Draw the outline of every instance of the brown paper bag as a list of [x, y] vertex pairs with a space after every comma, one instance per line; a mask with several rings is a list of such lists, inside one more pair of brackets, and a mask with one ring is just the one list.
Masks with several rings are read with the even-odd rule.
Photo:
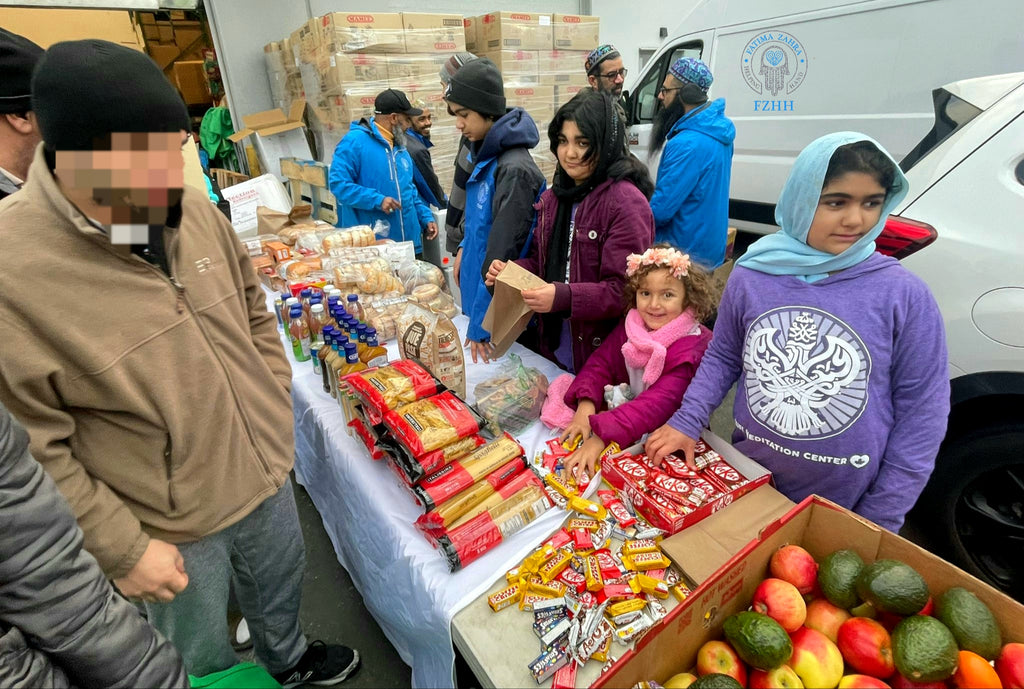
[[491, 334], [491, 342], [494, 348], [492, 356], [497, 357], [504, 355], [515, 340], [525, 329], [534, 313], [523, 301], [520, 291], [541, 287], [548, 283], [513, 262], [508, 262], [495, 281], [493, 297], [481, 326]]
[[312, 206], [308, 204], [296, 204], [288, 214], [265, 206], [257, 206], [257, 228], [258, 234], [277, 234], [283, 229], [290, 226], [311, 222]]

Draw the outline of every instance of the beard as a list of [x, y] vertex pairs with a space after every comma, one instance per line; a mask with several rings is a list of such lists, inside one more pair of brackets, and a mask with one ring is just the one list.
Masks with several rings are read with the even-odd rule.
[[394, 140], [394, 144], [396, 148], [404, 148], [406, 145], [407, 136], [404, 130], [400, 126], [396, 126], [393, 132]]
[[610, 86], [606, 87], [602, 85], [603, 83], [599, 76], [597, 83], [597, 91], [609, 94], [613, 100], [617, 100], [621, 95], [624, 86], [624, 82], [619, 84], [613, 84]]
[[669, 132], [675, 124], [685, 113], [684, 105], [679, 98], [675, 98], [670, 104], [659, 111], [655, 115], [652, 127], [649, 148], [649, 153], [654, 154], [662, 148]]

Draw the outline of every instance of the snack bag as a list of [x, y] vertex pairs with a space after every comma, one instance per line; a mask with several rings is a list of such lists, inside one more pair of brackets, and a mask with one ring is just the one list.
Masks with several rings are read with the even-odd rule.
[[434, 395], [441, 389], [440, 383], [426, 370], [415, 362], [407, 360], [399, 360], [387, 366], [364, 370], [344, 378], [363, 404], [363, 409], [372, 424], [381, 423], [386, 412], [417, 400]]
[[502, 365], [498, 376], [479, 383], [474, 389], [477, 408], [486, 419], [504, 432], [519, 433], [540, 416], [548, 388], [548, 380], [538, 369], [524, 367], [520, 357], [514, 353], [509, 353], [507, 362]]
[[397, 320], [398, 344], [401, 357], [414, 359], [435, 376], [441, 383], [460, 397], [464, 397], [466, 392], [466, 380], [464, 356], [459, 334], [455, 326], [446, 315], [432, 312], [429, 308], [411, 301]]

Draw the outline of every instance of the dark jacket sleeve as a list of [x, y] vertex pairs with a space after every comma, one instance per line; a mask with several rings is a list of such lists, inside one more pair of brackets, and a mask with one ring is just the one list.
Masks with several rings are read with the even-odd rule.
[[495, 174], [495, 188], [492, 203], [492, 226], [488, 238], [488, 245], [482, 268], [481, 275], [485, 279], [488, 268], [493, 260], [509, 261], [520, 257], [529, 235], [535, 216], [533, 207], [544, 184], [543, 176], [525, 150], [520, 155], [526, 158], [505, 166], [500, 161]]
[[70, 510], [50, 478], [28, 452], [28, 434], [0, 404], [0, 523], [4, 524], [0, 544], [0, 618], [5, 626], [18, 628], [30, 646], [47, 656], [53, 663], [63, 669], [71, 683], [78, 686], [113, 686], [188, 687], [188, 678], [178, 651], [145, 622], [134, 606], [115, 594], [92, 555], [82, 549], [83, 537]]

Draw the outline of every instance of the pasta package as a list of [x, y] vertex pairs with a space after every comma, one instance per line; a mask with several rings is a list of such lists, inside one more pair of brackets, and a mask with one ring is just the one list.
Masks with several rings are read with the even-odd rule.
[[[473, 451], [470, 455], [447, 465], [425, 479], [418, 485], [413, 487], [413, 492], [417, 500], [428, 512], [475, 483], [509, 464], [526, 465], [522, 447], [509, 436], [505, 435]], [[500, 478], [490, 481], [494, 487], [503, 482]]]
[[501, 502], [528, 485], [534, 485], [543, 488], [540, 481], [532, 471], [511, 463], [488, 475], [486, 479], [475, 483], [418, 518], [415, 525], [427, 535], [435, 538], [441, 535], [447, 530], [466, 522]]
[[415, 456], [420, 456], [449, 444], [459, 439], [476, 433], [480, 430], [483, 419], [467, 404], [448, 390], [436, 395], [409, 403], [385, 413], [383, 417], [384, 423], [397, 439], [401, 443]]
[[427, 371], [415, 362], [410, 360], [400, 360], [386, 366], [361, 371], [344, 378], [363, 404], [364, 411], [371, 422], [376, 425], [381, 422], [388, 411], [429, 396], [434, 395], [441, 389], [440, 383]]
[[416, 484], [425, 477], [441, 469], [446, 465], [467, 455], [478, 447], [487, 442], [481, 435], [475, 434], [460, 439], [443, 447], [418, 457], [413, 456], [402, 444], [392, 439], [388, 433], [380, 441], [381, 447], [386, 450], [393, 464], [402, 477], [405, 483], [409, 485]]
[[466, 380], [464, 356], [461, 339], [455, 326], [448, 317], [417, 303], [410, 302], [397, 320], [398, 342], [401, 357], [415, 359], [441, 381], [447, 388], [456, 392], [460, 397], [464, 397], [466, 392]]

